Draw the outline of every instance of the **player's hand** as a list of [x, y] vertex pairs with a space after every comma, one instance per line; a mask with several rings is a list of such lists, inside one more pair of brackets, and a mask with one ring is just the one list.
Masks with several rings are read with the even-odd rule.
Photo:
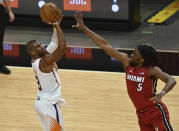
[[76, 28], [80, 30], [82, 30], [84, 26], [85, 26], [83, 21], [82, 14], [80, 11], [77, 11], [75, 15], [74, 13], [74, 17], [77, 23], [77, 24], [72, 26], [72, 28]]
[[159, 100], [166, 94], [163, 92], [161, 92], [155, 95], [155, 96], [150, 99], [150, 100], [154, 102]]
[[9, 19], [10, 17], [9, 21], [12, 22], [14, 21], [15, 17], [12, 11], [10, 11], [9, 14]]
[[63, 15], [60, 15], [57, 22], [59, 23], [57, 24], [61, 24], [62, 18], [63, 20]]
[[58, 70], [58, 66], [55, 62], [53, 65], [53, 67], [54, 67], [57, 72]]
[[60, 15], [57, 21], [53, 23], [48, 23], [51, 25], [54, 27], [55, 27], [59, 26], [63, 18], [63, 14], [61, 17]]

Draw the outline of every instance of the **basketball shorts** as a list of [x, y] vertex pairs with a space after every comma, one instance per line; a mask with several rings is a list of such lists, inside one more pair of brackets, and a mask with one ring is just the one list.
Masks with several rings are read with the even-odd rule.
[[138, 121], [140, 127], [140, 131], [173, 131], [173, 130], [170, 123], [169, 118], [169, 113], [167, 108], [165, 104], [157, 102], [154, 106], [148, 107], [148, 108], [143, 110], [137, 111]]
[[45, 100], [38, 98], [35, 102], [34, 104], [36, 113], [44, 130], [45, 131], [64, 131], [64, 120], [62, 116], [60, 104], [59, 103], [53, 104], [50, 102], [51, 101]]

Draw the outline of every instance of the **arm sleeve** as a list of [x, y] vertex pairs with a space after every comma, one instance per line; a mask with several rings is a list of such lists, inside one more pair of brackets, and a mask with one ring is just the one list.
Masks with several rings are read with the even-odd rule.
[[53, 33], [51, 41], [46, 49], [48, 53], [52, 53], [57, 49], [58, 45], [58, 41], [57, 32], [55, 28], [53, 28]]

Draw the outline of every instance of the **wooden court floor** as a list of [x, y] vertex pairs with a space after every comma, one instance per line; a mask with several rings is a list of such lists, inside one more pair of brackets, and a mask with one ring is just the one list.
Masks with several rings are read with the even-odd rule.
[[[61, 70], [59, 72], [62, 82], [62, 96], [67, 100], [67, 106], [62, 109], [65, 122], [65, 131], [139, 131], [135, 110], [133, 106], [128, 97], [126, 88], [125, 79], [125, 75], [120, 73], [95, 72], [83, 71]], [[36, 97], [37, 87], [33, 72], [31, 68], [20, 68], [10, 67], [12, 74], [10, 75], [6, 75], [0, 74], [0, 131], [42, 131], [39, 120], [36, 116], [34, 109], [34, 101]], [[173, 90], [162, 99], [167, 105], [170, 112], [171, 122], [175, 131], [179, 131], [179, 84], [177, 84]], [[164, 85], [160, 80], [158, 84], [158, 89], [161, 89]], [[175, 77], [178, 83], [179, 83], [179, 77]]]

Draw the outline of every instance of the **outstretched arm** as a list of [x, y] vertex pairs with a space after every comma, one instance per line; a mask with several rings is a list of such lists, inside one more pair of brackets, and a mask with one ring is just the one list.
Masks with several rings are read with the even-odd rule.
[[[55, 27], [53, 27], [53, 34], [51, 40], [51, 41], [47, 47], [46, 50], [48, 53], [53, 53], [58, 47], [58, 40], [57, 31]], [[64, 36], [63, 41], [64, 43], [66, 41]], [[62, 15], [62, 17], [61, 20], [63, 17]], [[60, 23], [59, 22], [59, 24], [60, 24]]]
[[127, 67], [129, 64], [129, 58], [127, 54], [126, 53], [118, 52], [116, 49], [112, 48], [112, 46], [108, 44], [108, 42], [103, 38], [88, 28], [84, 23], [82, 18], [82, 14], [79, 12], [78, 12], [74, 15], [76, 22], [77, 20], [77, 25], [73, 25], [72, 28], [76, 28], [83, 31], [94, 43], [102, 49], [109, 55], [114, 58], [122, 62], [125, 67]]
[[168, 74], [164, 72], [158, 67], [154, 67], [150, 69], [149, 70], [149, 76], [151, 76], [157, 79], [159, 79], [166, 83], [165, 87], [163, 88], [161, 92], [157, 94], [152, 98], [151, 99], [152, 101], [156, 101], [160, 99], [167, 93], [171, 90], [172, 90], [175, 84], [176, 84], [176, 80], [171, 76]]
[[51, 41], [47, 47], [46, 50], [48, 53], [52, 53], [57, 49], [58, 45], [58, 38], [56, 28], [53, 28], [53, 33]]
[[[58, 61], [64, 54], [66, 49], [66, 40], [62, 31], [59, 25], [60, 22], [55, 22], [57, 23], [53, 23], [52, 25], [56, 30], [57, 36], [57, 40], [58, 46], [55, 51], [49, 54], [46, 54], [43, 58], [42, 56], [42, 61], [41, 65], [44, 66], [49, 66], [53, 65], [53, 63]], [[62, 17], [60, 20], [61, 22]]]

